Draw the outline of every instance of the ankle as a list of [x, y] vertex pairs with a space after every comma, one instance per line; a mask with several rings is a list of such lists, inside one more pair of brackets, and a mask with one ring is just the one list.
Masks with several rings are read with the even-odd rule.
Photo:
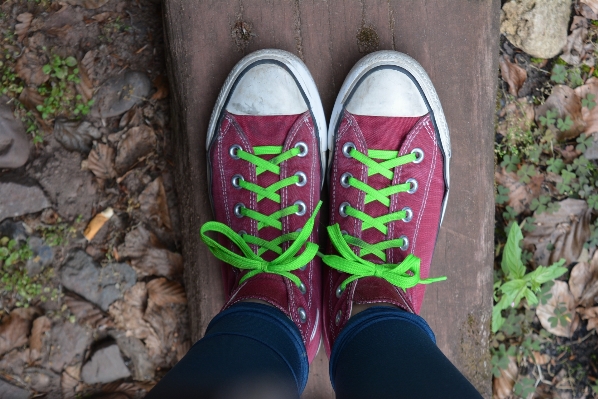
[[350, 318], [355, 316], [357, 314], [365, 310], [375, 306], [382, 306], [399, 308], [399, 307], [393, 304], [387, 303], [372, 303], [356, 304], [354, 303], [352, 307]]

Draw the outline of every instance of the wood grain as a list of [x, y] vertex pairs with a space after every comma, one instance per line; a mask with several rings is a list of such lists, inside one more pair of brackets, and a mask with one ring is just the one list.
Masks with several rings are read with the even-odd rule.
[[[499, 0], [454, 0], [449, 2], [422, 0], [165, 0], [163, 7], [173, 108], [173, 140], [176, 162], [176, 181], [182, 212], [186, 285], [194, 340], [201, 338], [209, 322], [223, 304], [219, 264], [198, 239], [199, 226], [212, 218], [206, 183], [205, 136], [212, 108], [222, 84], [234, 64], [249, 52], [268, 47], [280, 48], [295, 53], [307, 64], [318, 86], [327, 116], [331, 111], [335, 96], [347, 73], [356, 61], [371, 50], [392, 49], [409, 54], [424, 66], [436, 87], [448, 121], [452, 140], [451, 193], [445, 218], [437, 243], [432, 269], [433, 275], [448, 275], [449, 282], [429, 285], [422, 313], [435, 331], [439, 347], [472, 382], [485, 397], [491, 398], [491, 380], [488, 341], [492, 302], [493, 198], [493, 114], [496, 84]], [[310, 369], [310, 379], [303, 398], [334, 398], [328, 378], [328, 363], [323, 349]], [[249, 27], [248, 33], [238, 36], [238, 26]]]

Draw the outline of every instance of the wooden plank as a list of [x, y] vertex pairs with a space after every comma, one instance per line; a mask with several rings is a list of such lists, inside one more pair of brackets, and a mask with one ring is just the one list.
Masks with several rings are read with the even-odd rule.
[[[173, 106], [173, 143], [176, 166], [176, 179], [182, 211], [186, 284], [194, 340], [201, 338], [210, 320], [219, 310], [223, 302], [219, 264], [198, 239], [199, 226], [212, 217], [206, 185], [205, 135], [211, 111], [221, 86], [233, 65], [247, 53], [262, 48], [274, 47], [293, 52], [303, 59], [312, 73], [320, 91], [325, 111], [329, 115], [338, 90], [352, 65], [367, 52], [382, 49], [394, 49], [412, 55], [426, 68], [438, 91], [451, 131], [453, 157], [451, 165], [451, 197], [434, 256], [433, 275], [448, 275], [449, 283], [429, 285], [422, 314], [433, 327], [442, 350], [487, 398], [491, 396], [491, 379], [487, 345], [492, 302], [493, 188], [493, 115], [497, 61], [499, 0], [456, 0], [449, 2], [425, 0], [226, 0], [166, 0], [163, 7]], [[328, 363], [323, 349], [310, 369], [310, 380], [303, 398], [330, 398], [334, 396], [328, 378]], [[235, 34], [235, 27], [250, 28], [249, 41]]]

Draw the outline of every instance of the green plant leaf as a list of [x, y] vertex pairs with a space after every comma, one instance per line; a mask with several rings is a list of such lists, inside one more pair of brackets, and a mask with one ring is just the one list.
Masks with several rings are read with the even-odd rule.
[[521, 255], [522, 251], [519, 245], [520, 241], [523, 240], [523, 236], [520, 227], [515, 222], [509, 230], [507, 242], [505, 246], [501, 264], [501, 267], [505, 275], [510, 279], [519, 279], [523, 277], [526, 270], [521, 260]]
[[77, 61], [74, 57], [70, 56], [65, 59], [66, 66], [73, 67], [77, 65]]
[[42, 67], [42, 72], [47, 75], [51, 73], [52, 70], [52, 66], [48, 64], [47, 64]]

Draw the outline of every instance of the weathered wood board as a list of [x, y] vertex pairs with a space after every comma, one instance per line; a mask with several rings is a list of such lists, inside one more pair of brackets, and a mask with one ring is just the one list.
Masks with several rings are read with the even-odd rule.
[[[439, 347], [475, 385], [485, 397], [491, 397], [491, 380], [488, 343], [492, 299], [493, 203], [493, 113], [495, 100], [498, 40], [499, 0], [165, 0], [163, 5], [174, 116], [173, 144], [184, 241], [185, 275], [194, 341], [201, 338], [207, 325], [223, 304], [219, 264], [198, 238], [199, 226], [212, 218], [206, 183], [205, 136], [211, 111], [221, 86], [233, 65], [247, 53], [264, 48], [280, 48], [297, 54], [309, 67], [318, 86], [327, 116], [331, 111], [336, 94], [352, 65], [366, 53], [380, 49], [394, 49], [408, 54], [418, 60], [428, 72], [439, 94], [450, 127], [452, 146], [451, 177], [451, 194], [443, 226], [437, 244], [432, 269], [433, 275], [448, 275], [448, 282], [429, 285], [422, 313], [435, 331]], [[310, 381], [303, 398], [334, 398], [328, 379], [328, 362], [322, 350], [311, 368]]]

